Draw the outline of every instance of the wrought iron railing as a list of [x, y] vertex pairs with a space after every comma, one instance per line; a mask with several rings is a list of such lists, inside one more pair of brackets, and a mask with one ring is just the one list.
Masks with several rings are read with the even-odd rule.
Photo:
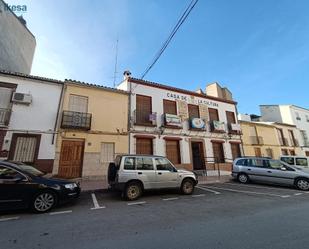
[[76, 129], [86, 130], [90, 130], [91, 128], [92, 115], [91, 113], [87, 113], [68, 111], [63, 111], [62, 116], [61, 128]]

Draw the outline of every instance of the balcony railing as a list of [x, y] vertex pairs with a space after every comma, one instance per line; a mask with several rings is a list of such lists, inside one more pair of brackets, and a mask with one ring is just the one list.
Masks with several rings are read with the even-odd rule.
[[11, 114], [11, 109], [8, 109], [0, 108], [0, 126], [8, 126]]
[[255, 145], [262, 145], [264, 144], [263, 137], [259, 136], [250, 136], [250, 144]]
[[134, 125], [149, 126], [156, 126], [157, 124], [157, 114], [156, 112], [152, 112], [147, 114], [140, 112], [136, 112], [138, 111], [134, 110], [133, 115], [133, 123]]
[[216, 120], [212, 121], [209, 122], [210, 126], [210, 131], [212, 132], [216, 132], [225, 133], [226, 131], [226, 127], [225, 123], [220, 121], [214, 121]]
[[63, 111], [62, 116], [61, 128], [76, 129], [86, 130], [90, 130], [91, 128], [91, 126], [92, 114], [88, 113], [75, 112], [71, 111]]
[[286, 138], [279, 138], [279, 144], [282, 146], [289, 146], [288, 139]]

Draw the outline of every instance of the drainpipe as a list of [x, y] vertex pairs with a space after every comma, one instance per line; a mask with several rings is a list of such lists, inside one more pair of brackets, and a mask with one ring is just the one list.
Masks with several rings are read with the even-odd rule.
[[132, 85], [131, 80], [130, 82], [128, 78], [127, 81], [129, 84], [129, 95], [128, 112], [128, 136], [129, 134], [128, 141], [129, 144], [128, 145], [129, 154], [131, 154], [131, 131], [130, 133], [131, 127], [131, 103], [132, 89]]
[[60, 96], [58, 104], [57, 113], [54, 126], [54, 130], [52, 138], [52, 144], [56, 143], [55, 142], [54, 139], [55, 141], [55, 136], [59, 121], [60, 111], [62, 104], [63, 97], [64, 91], [65, 83], [63, 82]]

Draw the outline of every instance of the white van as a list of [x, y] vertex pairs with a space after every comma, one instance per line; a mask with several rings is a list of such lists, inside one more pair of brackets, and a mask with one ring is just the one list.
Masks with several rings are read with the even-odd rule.
[[284, 162], [290, 165], [294, 166], [299, 167], [299, 166], [309, 168], [309, 157], [303, 156], [297, 156], [282, 155], [279, 159]]

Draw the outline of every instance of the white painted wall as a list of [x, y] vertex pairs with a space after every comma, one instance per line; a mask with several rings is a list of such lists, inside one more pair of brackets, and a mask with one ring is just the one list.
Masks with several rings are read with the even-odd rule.
[[52, 139], [53, 135], [59, 100], [60, 100], [62, 85], [60, 84], [44, 82], [23, 78], [19, 78], [12, 76], [6, 76], [0, 75], [0, 82], [18, 84], [16, 92], [31, 94], [32, 96], [32, 103], [29, 105], [17, 104], [13, 104], [10, 122], [5, 140], [10, 141], [3, 146], [10, 148], [9, 147], [13, 132], [25, 133], [26, 132], [30, 133], [41, 134], [41, 140], [38, 159], [54, 159], [55, 153], [55, 144], [52, 143]]

